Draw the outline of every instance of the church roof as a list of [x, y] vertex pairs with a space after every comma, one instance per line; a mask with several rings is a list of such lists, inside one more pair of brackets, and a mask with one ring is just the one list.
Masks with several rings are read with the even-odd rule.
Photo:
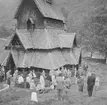
[[[53, 29], [35, 29], [35, 31], [31, 34], [25, 29], [21, 29], [23, 30], [16, 30], [16, 33], [13, 35], [17, 35], [19, 39], [23, 45], [25, 49], [46, 49], [61, 48], [73, 48], [73, 44], [75, 43], [73, 43], [76, 36], [75, 33], [67, 33], [63, 30]], [[14, 37], [11, 37], [13, 38], [9, 41], [11, 42], [6, 45], [7, 47], [12, 41]]]
[[49, 69], [56, 69], [66, 64], [65, 59], [64, 60], [63, 56], [60, 51], [56, 50], [57, 51], [47, 52], [43, 52], [39, 53], [41, 52], [36, 52], [33, 57], [31, 62], [31, 66], [34, 67], [42, 68]]
[[[55, 6], [45, 3], [43, 0], [33, 0], [37, 6], [39, 10], [42, 14], [44, 17], [49, 18], [60, 20], [64, 22], [64, 17], [61, 12], [61, 11], [55, 9]], [[15, 19], [18, 15], [20, 6], [21, 6], [22, 0], [21, 1], [19, 4], [19, 8], [18, 6], [17, 10], [15, 14]]]
[[[25, 52], [23, 51], [12, 50], [11, 52], [13, 60], [16, 66], [16, 67], [21, 68], [27, 68], [34, 67], [38, 68], [51, 69], [56, 69], [60, 67], [68, 64], [72, 65], [76, 65], [79, 64], [81, 54], [80, 56], [80, 49], [78, 48], [73, 49], [75, 50], [71, 49], [65, 49], [59, 50], [61, 49], [49, 50], [44, 50], [28, 51]], [[4, 60], [5, 62], [3, 63], [7, 62], [9, 56], [6, 56], [6, 60]]]
[[[31, 51], [33, 52], [29, 51], [24, 54], [25, 55], [20, 56], [20, 60], [17, 62], [20, 64], [18, 64], [20, 68], [27, 68], [34, 67], [48, 69], [56, 69], [64, 65], [68, 64], [75, 65], [77, 64], [76, 59], [74, 55], [71, 50], [67, 51], [67, 52], [63, 50], [64, 51], [59, 50], [45, 51], [37, 50], [39, 51]], [[23, 60], [21, 59], [22, 57], [23, 59]]]

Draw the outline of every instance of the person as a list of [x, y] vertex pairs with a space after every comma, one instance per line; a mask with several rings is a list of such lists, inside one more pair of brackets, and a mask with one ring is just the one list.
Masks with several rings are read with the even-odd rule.
[[55, 75], [55, 69], [54, 71], [53, 69], [49, 71], [49, 74], [50, 76]]
[[27, 75], [26, 80], [27, 88], [30, 88], [31, 86], [31, 79], [29, 75]]
[[54, 88], [55, 89], [57, 85], [56, 78], [57, 77], [53, 74], [52, 76], [51, 74], [52, 84]]
[[98, 89], [100, 85], [100, 80], [99, 76], [96, 76], [95, 83], [95, 90], [99, 90]]
[[93, 92], [93, 89], [95, 84], [95, 80], [96, 78], [94, 73], [90, 73], [92, 74], [89, 76], [88, 75], [87, 84], [87, 88], [89, 97], [91, 97]]
[[5, 74], [5, 69], [3, 65], [1, 68], [2, 74], [2, 78], [5, 80], [6, 79]]
[[83, 73], [80, 77], [79, 75], [77, 82], [79, 89], [80, 92], [83, 92], [84, 84], [84, 78]]
[[87, 73], [87, 77], [90, 76], [91, 76], [91, 74], [90, 69]]
[[67, 71], [66, 66], [63, 71], [63, 75], [66, 76], [67, 76]]
[[16, 70], [13, 75], [14, 85], [16, 86], [17, 81], [18, 77], [18, 70]]
[[86, 73], [88, 69], [88, 65], [86, 64], [83, 65], [83, 69]]
[[7, 83], [10, 87], [11, 81], [11, 70], [9, 70], [6, 74], [7, 79]]
[[61, 72], [62, 71], [58, 68], [56, 71], [56, 75], [58, 76]]
[[43, 69], [42, 75], [45, 79], [46, 76], [45, 71]]
[[80, 79], [80, 72], [78, 71], [77, 70], [75, 76], [74, 74], [75, 83], [76, 85], [79, 77]]
[[42, 90], [44, 90], [45, 86], [45, 82], [44, 75], [45, 74], [41, 73], [40, 78], [40, 85]]
[[35, 82], [34, 84], [34, 79], [32, 79], [30, 85], [30, 89], [36, 89]]
[[69, 90], [71, 86], [71, 82], [70, 78], [66, 76], [64, 80], [65, 88], [66, 95], [67, 97], [68, 90]]
[[57, 84], [56, 88], [57, 90], [58, 100], [61, 100], [62, 96], [62, 94], [64, 87], [64, 78], [62, 77], [62, 73], [58, 73], [60, 74], [56, 77]]
[[34, 69], [32, 73], [34, 80], [36, 77], [36, 75]]
[[67, 75], [70, 79], [71, 75], [71, 72], [68, 68]]
[[20, 74], [18, 78], [18, 81], [19, 87], [25, 87], [23, 85], [24, 81], [23, 74]]
[[31, 80], [33, 77], [33, 72], [31, 70], [28, 75], [30, 78]]

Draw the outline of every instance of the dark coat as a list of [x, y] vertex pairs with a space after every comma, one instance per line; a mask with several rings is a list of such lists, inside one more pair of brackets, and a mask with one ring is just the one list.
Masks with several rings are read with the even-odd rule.
[[95, 75], [90, 75], [92, 76], [88, 76], [87, 83], [88, 86], [91, 87], [89, 86], [94, 86], [95, 85], [95, 81], [96, 77]]

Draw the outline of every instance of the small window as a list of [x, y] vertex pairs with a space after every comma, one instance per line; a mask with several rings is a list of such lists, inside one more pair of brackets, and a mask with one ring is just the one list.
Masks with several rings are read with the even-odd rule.
[[35, 25], [34, 22], [32, 18], [29, 18], [27, 22], [27, 30], [29, 30], [30, 31], [35, 29]]

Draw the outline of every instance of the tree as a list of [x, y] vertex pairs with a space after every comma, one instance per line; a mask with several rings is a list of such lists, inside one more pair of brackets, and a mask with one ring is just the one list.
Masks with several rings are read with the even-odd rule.
[[92, 15], [90, 19], [86, 22], [84, 23], [84, 27], [82, 31], [81, 29], [81, 33], [83, 37], [82, 39], [82, 43], [81, 43], [84, 47], [85, 48], [86, 48], [91, 51], [95, 51], [96, 50], [103, 54], [105, 54], [107, 57], [107, 10], [104, 6], [102, 9], [101, 7], [98, 11], [96, 10], [94, 15]]

